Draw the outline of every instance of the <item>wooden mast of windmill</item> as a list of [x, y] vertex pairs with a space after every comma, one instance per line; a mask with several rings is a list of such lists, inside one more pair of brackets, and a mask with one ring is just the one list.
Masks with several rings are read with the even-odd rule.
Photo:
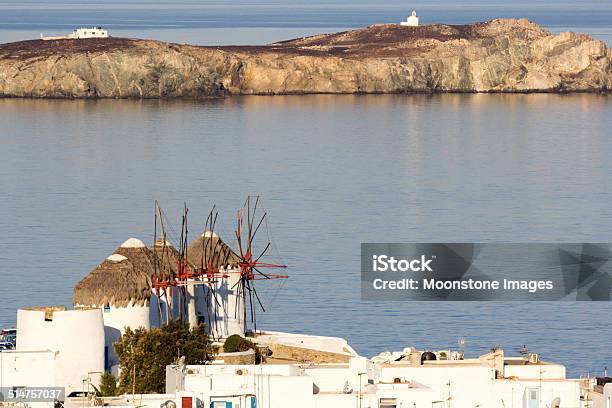
[[[173, 299], [172, 287], [166, 284], [173, 279], [174, 273], [170, 267], [177, 259], [173, 260], [171, 255], [164, 223], [164, 216], [158, 201], [156, 199], [155, 204], [155, 222], [153, 251], [154, 261], [154, 275], [152, 281], [153, 289], [157, 297], [158, 317], [158, 321], [161, 323], [164, 316], [167, 325], [173, 318], [173, 312], [172, 297]], [[160, 229], [160, 235], [159, 240], [157, 232], [158, 222]], [[164, 301], [164, 310], [162, 310], [162, 297]]]

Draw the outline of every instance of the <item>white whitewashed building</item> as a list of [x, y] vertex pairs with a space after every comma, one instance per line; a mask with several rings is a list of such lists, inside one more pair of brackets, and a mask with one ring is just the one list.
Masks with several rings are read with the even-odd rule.
[[406, 21], [399, 22], [401, 26], [419, 26], [419, 18], [415, 10], [413, 10], [410, 16], [409, 15]]
[[100, 27], [82, 27], [73, 30], [70, 34], [62, 36], [44, 36], [41, 32], [40, 37], [43, 40], [54, 40], [77, 39], [100, 38], [108, 38], [109, 36], [108, 31]]
[[104, 327], [101, 309], [90, 309], [68, 310], [64, 307], [19, 309], [17, 313], [17, 346], [15, 350], [0, 352], [0, 387], [66, 387], [66, 393], [82, 390], [85, 384], [98, 383], [100, 375], [104, 372]]
[[607, 372], [604, 377], [600, 378], [594, 378], [591, 386], [587, 394], [589, 398], [592, 402], [592, 408], [612, 408], [612, 378], [607, 376]]
[[[416, 361], [406, 354], [395, 353], [395, 359], [368, 359], [357, 354], [343, 339], [282, 333], [268, 333], [254, 340], [275, 350], [269, 363], [261, 365], [238, 365], [221, 362], [200, 366], [168, 366], [167, 371], [167, 394], [188, 395], [187, 408], [199, 406], [248, 407], [345, 408], [437, 407], [470, 408], [477, 407], [498, 408], [581, 408], [579, 381], [565, 378], [565, 366], [521, 357], [506, 358], [501, 349], [477, 358], [457, 360], [421, 360], [422, 351]], [[285, 362], [286, 354], [275, 360], [276, 351], [304, 356], [304, 361]]]

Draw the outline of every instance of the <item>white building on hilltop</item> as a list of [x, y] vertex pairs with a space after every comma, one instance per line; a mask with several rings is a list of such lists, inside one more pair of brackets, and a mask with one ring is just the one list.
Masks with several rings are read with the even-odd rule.
[[415, 10], [413, 10], [411, 14], [407, 19], [408, 20], [400, 22], [401, 27], [402, 26], [419, 26], [419, 18]]
[[109, 38], [108, 31], [100, 27], [83, 27], [75, 29], [72, 33], [64, 36], [44, 36], [41, 32], [40, 36], [42, 40], [52, 40], [75, 39], [100, 38]]
[[95, 27], [87, 28], [83, 27], [83, 28], [74, 29], [72, 33], [67, 36], [70, 38], [78, 39], [89, 38], [108, 38], [108, 31], [100, 27]]

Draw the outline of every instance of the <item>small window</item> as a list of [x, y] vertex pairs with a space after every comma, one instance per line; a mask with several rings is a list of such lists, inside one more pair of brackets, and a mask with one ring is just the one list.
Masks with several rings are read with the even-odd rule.
[[107, 303], [107, 305], [106, 303], [103, 309], [104, 313], [109, 313], [111, 311], [110, 304]]
[[210, 408], [232, 408], [232, 402], [230, 401], [212, 401], [210, 404]]
[[379, 408], [396, 408], [397, 406], [397, 399], [395, 398], [380, 398], [379, 401]]

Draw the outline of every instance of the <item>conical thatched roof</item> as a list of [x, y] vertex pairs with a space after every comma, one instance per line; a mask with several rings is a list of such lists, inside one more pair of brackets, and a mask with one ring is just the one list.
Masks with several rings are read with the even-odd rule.
[[190, 244], [187, 251], [187, 256], [188, 262], [196, 267], [201, 267], [203, 262], [205, 265], [208, 261], [212, 261], [213, 265], [218, 268], [227, 267], [236, 267], [240, 261], [240, 257], [225, 244], [217, 234], [207, 231]]
[[154, 270], [153, 253], [139, 240], [131, 238], [126, 241], [112, 254], [76, 285], [73, 292], [73, 305], [88, 306], [96, 306], [100, 307], [108, 304], [118, 307], [125, 307], [130, 303], [142, 305], [147, 304], [151, 295], [151, 277]]
[[153, 276], [155, 270], [154, 257], [153, 252], [148, 248], [147, 248], [143, 242], [135, 238], [131, 238], [127, 240], [116, 249], [114, 253], [125, 256], [134, 266], [136, 269], [150, 277]]
[[151, 249], [155, 256], [158, 264], [157, 271], [159, 275], [165, 274], [167, 276], [172, 276], [176, 275], [178, 268], [178, 264], [180, 257], [178, 250], [169, 242], [160, 237], [151, 248]]

